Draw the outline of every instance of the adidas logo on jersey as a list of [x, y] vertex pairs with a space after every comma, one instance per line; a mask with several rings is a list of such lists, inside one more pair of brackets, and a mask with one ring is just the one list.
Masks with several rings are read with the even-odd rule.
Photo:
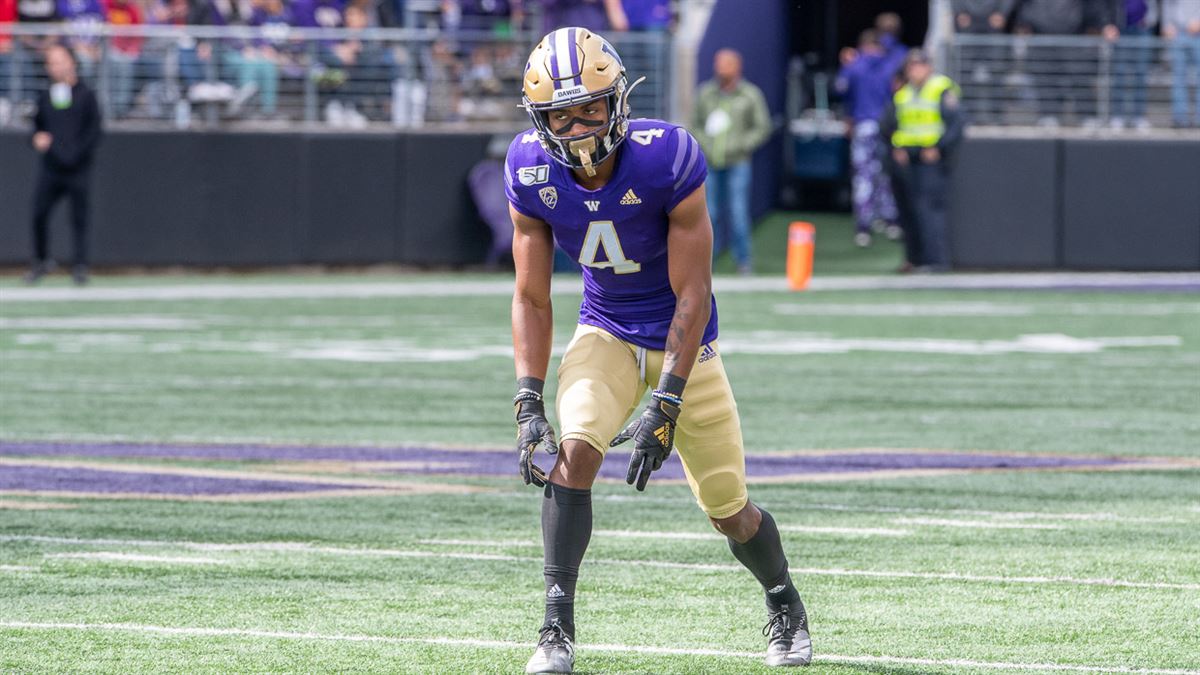
[[717, 353], [711, 343], [704, 345], [698, 360], [699, 363], [703, 363], [716, 357]]
[[620, 205], [632, 205], [641, 204], [642, 200], [637, 196], [631, 187], [620, 200]]
[[549, 598], [558, 598], [565, 597], [565, 593], [557, 583], [547, 590], [546, 597]]

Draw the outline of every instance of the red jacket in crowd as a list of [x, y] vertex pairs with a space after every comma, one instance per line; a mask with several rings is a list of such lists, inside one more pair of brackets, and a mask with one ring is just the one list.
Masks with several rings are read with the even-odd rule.
[[[0, 0], [0, 24], [13, 23], [17, 21], [16, 0]], [[0, 29], [0, 53], [6, 53], [11, 51], [12, 40], [11, 36], [4, 31]]]
[[[116, 26], [139, 25], [145, 23], [139, 6], [130, 0], [105, 0], [104, 5], [109, 24]], [[138, 56], [145, 38], [139, 37], [130, 37], [126, 36], [112, 38], [112, 45], [118, 51], [128, 56]]]

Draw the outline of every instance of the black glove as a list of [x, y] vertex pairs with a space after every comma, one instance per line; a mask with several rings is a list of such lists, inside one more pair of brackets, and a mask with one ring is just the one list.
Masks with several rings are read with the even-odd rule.
[[514, 400], [518, 428], [517, 435], [517, 446], [519, 453], [519, 469], [525, 484], [533, 484], [539, 487], [545, 487], [547, 480], [547, 473], [533, 463], [534, 452], [540, 447], [553, 456], [558, 450], [553, 429], [545, 416], [544, 403], [539, 393], [523, 388]]
[[636, 484], [637, 490], [644, 491], [651, 472], [659, 469], [670, 454], [673, 444], [677, 419], [680, 413], [680, 406], [673, 402], [660, 399], [656, 397], [640, 416], [629, 425], [611, 441], [610, 447], [614, 447], [632, 438], [636, 441], [630, 459], [626, 478], [627, 484]]

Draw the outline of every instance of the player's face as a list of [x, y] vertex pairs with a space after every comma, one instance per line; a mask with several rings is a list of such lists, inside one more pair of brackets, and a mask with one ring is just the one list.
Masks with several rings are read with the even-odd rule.
[[555, 135], [561, 137], [572, 137], [587, 134], [608, 123], [608, 102], [604, 99], [599, 99], [574, 106], [550, 111], [547, 115], [548, 126]]

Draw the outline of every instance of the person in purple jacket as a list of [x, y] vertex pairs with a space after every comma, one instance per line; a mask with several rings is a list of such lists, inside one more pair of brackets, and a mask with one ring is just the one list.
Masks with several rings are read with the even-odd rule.
[[344, 18], [345, 2], [341, 0], [296, 0], [291, 6], [296, 26], [301, 27], [326, 28], [341, 28], [344, 24]]
[[866, 30], [860, 36], [857, 51], [842, 52], [843, 65], [835, 82], [835, 89], [843, 96], [847, 115], [851, 121], [852, 198], [856, 224], [855, 243], [862, 247], [870, 245], [872, 229], [887, 231], [895, 236], [899, 233], [897, 208], [890, 187], [890, 181], [883, 169], [879, 131], [881, 114], [892, 95], [892, 82], [894, 69], [875, 30]]
[[549, 32], [564, 26], [578, 26], [597, 31], [606, 30], [625, 31], [629, 29], [629, 24], [623, 8], [621, 0], [539, 0], [542, 12], [544, 31]]
[[[629, 120], [629, 87], [621, 58], [606, 40], [585, 28], [570, 27], [551, 32], [534, 48], [524, 70], [524, 105], [535, 127], [516, 136], [509, 148], [503, 177], [514, 227], [513, 250], [516, 279], [511, 315], [518, 392], [514, 399], [518, 430], [519, 469], [525, 482], [543, 488], [542, 523], [544, 550], [545, 615], [537, 647], [525, 673], [572, 673], [576, 635], [573, 609], [577, 577], [592, 530], [591, 488], [608, 449], [633, 440], [625, 481], [643, 491], [651, 474], [667, 461], [677, 439], [685, 476], [701, 509], [727, 540], [732, 553], [762, 584], [767, 606], [768, 666], [806, 665], [813, 656], [805, 608], [790, 577], [777, 526], [770, 514], [748, 500], [740, 419], [717, 344], [717, 311], [711, 288], [712, 228], [705, 199], [706, 162], [699, 144], [683, 127], [654, 119]], [[562, 451], [546, 415], [542, 394], [552, 348], [551, 273], [555, 242], [582, 265], [584, 288], [577, 328], [558, 369], [557, 408]], [[558, 456], [549, 473], [533, 462], [538, 447]], [[625, 426], [649, 387], [651, 402]]]

